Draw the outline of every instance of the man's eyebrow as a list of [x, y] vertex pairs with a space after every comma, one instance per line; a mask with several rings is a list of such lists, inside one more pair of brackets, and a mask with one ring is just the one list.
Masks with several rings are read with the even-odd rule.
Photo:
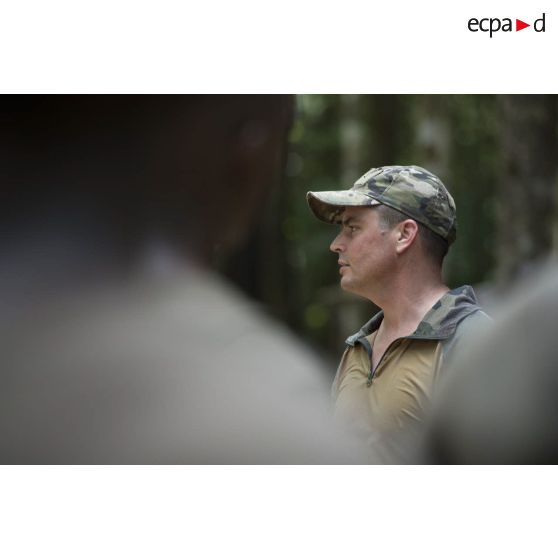
[[358, 218], [354, 217], [350, 217], [346, 218], [343, 218], [341, 223], [343, 227], [344, 226], [348, 226], [355, 223], [358, 223]]

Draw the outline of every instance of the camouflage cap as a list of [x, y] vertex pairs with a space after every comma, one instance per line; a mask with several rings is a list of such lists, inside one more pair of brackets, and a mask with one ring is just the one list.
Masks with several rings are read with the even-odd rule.
[[440, 179], [429, 171], [417, 166], [387, 166], [371, 169], [355, 182], [351, 189], [338, 191], [311, 191], [307, 193], [308, 204], [317, 218], [328, 223], [341, 223], [341, 215], [346, 206], [372, 206], [383, 204], [399, 211], [420, 223], [445, 239], [451, 244], [456, 238], [456, 207], [453, 199]]

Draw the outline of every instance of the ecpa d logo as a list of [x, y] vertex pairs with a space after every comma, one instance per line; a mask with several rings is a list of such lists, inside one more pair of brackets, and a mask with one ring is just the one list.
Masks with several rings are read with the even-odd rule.
[[[512, 22], [512, 18], [484, 18], [480, 19], [472, 18], [468, 22], [468, 29], [472, 32], [488, 32], [490, 39], [495, 32], [510, 32], [514, 31]], [[541, 17], [535, 20], [532, 26], [535, 32], [545, 32], [545, 13], [543, 13]], [[529, 27], [532, 25], [519, 19], [515, 19], [515, 31], [520, 31]]]

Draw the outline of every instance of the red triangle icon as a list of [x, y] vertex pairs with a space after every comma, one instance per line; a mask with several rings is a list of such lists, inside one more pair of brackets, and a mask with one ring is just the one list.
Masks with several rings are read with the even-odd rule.
[[530, 24], [524, 22], [518, 19], [516, 19], [516, 31], [519, 31], [526, 28], [530, 26]]

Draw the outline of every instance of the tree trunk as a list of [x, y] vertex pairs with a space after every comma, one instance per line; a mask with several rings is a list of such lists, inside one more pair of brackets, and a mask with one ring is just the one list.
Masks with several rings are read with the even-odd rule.
[[557, 161], [557, 101], [554, 95], [503, 95], [498, 99], [502, 117], [501, 137], [503, 154], [503, 165], [497, 198], [497, 267], [496, 278], [503, 283], [516, 277], [528, 268], [529, 264], [548, 255], [552, 251], [553, 224], [557, 216], [555, 188]]

